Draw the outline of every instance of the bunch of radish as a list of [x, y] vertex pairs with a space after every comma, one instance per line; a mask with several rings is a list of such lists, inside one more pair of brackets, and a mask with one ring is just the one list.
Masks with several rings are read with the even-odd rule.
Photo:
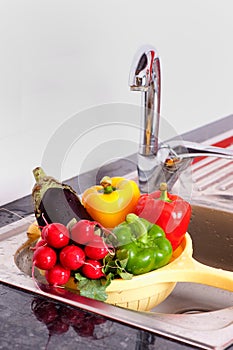
[[103, 265], [103, 259], [111, 250], [111, 248], [107, 246], [102, 236], [96, 232], [101, 230], [96, 230], [98, 223], [87, 220], [81, 220], [77, 222], [69, 229], [61, 223], [53, 223], [45, 225], [41, 232], [41, 238], [36, 244], [33, 256], [33, 270], [35, 265], [39, 270], [44, 270], [45, 278], [50, 285], [61, 286], [66, 284], [69, 280], [73, 272], [79, 272], [84, 276], [90, 279], [99, 279], [105, 275], [102, 271]]

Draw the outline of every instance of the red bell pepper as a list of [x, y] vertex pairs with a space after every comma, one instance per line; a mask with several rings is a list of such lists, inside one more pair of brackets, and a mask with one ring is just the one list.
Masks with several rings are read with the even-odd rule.
[[150, 194], [145, 194], [141, 195], [139, 199], [135, 210], [135, 214], [147, 220], [160, 226], [165, 232], [167, 238], [171, 243], [173, 250], [175, 250], [180, 244], [184, 236], [187, 231], [190, 220], [191, 214], [191, 205], [183, 199], [177, 195], [171, 194], [167, 192], [167, 187], [166, 183], [161, 183], [160, 187], [160, 191], [157, 191]]

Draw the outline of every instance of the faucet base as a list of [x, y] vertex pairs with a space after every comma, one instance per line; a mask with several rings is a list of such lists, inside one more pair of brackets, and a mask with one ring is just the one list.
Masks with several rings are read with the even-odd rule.
[[137, 168], [138, 174], [138, 180], [140, 191], [143, 193], [150, 193], [158, 190], [161, 182], [167, 182], [168, 191], [171, 191], [174, 185], [178, 179], [183, 178], [185, 182], [189, 182], [188, 180], [190, 177], [191, 168], [189, 166], [191, 165], [192, 159], [183, 159], [182, 161], [178, 158], [171, 157], [169, 147], [164, 146], [160, 148], [157, 154], [148, 156], [138, 154], [138, 164]]

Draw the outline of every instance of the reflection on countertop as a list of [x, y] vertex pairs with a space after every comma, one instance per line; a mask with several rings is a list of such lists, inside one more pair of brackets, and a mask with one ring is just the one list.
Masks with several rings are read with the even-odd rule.
[[121, 349], [134, 350], [158, 349], [168, 350], [172, 349], [176, 350], [194, 349], [193, 347], [166, 339], [162, 337], [121, 324], [76, 308], [69, 307], [61, 303], [33, 295], [5, 285], [0, 283], [0, 328], [1, 336], [0, 349], [15, 349], [20, 347], [23, 350], [36, 348], [37, 349], [55, 349], [59, 350], [67, 349], [72, 350], [74, 349], [85, 350], [89, 349], [94, 350], [104, 349], [109, 350]]

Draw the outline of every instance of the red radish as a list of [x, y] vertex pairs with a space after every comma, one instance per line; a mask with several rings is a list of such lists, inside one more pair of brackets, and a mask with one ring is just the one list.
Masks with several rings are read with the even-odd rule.
[[95, 223], [88, 220], [81, 220], [74, 224], [74, 225], [71, 230], [71, 239], [76, 243], [84, 245], [95, 237], [94, 230], [95, 232]]
[[42, 246], [47, 246], [47, 242], [43, 239], [39, 239], [35, 245], [36, 246], [30, 247], [30, 250], [34, 251], [38, 248]]
[[67, 283], [70, 277], [70, 270], [67, 269], [58, 264], [57, 264], [51, 269], [46, 271], [45, 274], [46, 280], [47, 280], [49, 284], [57, 286], [58, 285], [63, 285]]
[[74, 245], [68, 245], [62, 249], [59, 255], [61, 265], [66, 268], [72, 270], [76, 270], [81, 267], [84, 263], [85, 259], [85, 254], [83, 250], [79, 247]]
[[57, 257], [56, 253], [51, 247], [45, 246], [39, 246], [35, 251], [33, 255], [33, 261], [35, 266], [40, 269], [44, 270], [48, 270], [52, 268], [53, 268], [56, 263]]
[[82, 268], [82, 273], [83, 273], [85, 277], [92, 279], [98, 279], [106, 275], [102, 272], [102, 267], [103, 267], [100, 261], [91, 259], [87, 259], [85, 262], [85, 263]]
[[42, 246], [46, 246], [47, 244], [47, 242], [43, 239], [42, 239], [38, 240], [38, 241], [33, 249], [35, 249], [35, 250], [40, 247]]
[[42, 230], [42, 237], [48, 244], [49, 245], [54, 248], [61, 248], [69, 244], [69, 232], [67, 228], [63, 225], [59, 223], [53, 223], [45, 226]]
[[102, 238], [100, 236], [100, 239], [88, 242], [88, 244], [86, 245], [84, 250], [86, 255], [87, 256], [92, 259], [97, 260], [102, 259], [107, 255], [109, 251], [108, 248]]

